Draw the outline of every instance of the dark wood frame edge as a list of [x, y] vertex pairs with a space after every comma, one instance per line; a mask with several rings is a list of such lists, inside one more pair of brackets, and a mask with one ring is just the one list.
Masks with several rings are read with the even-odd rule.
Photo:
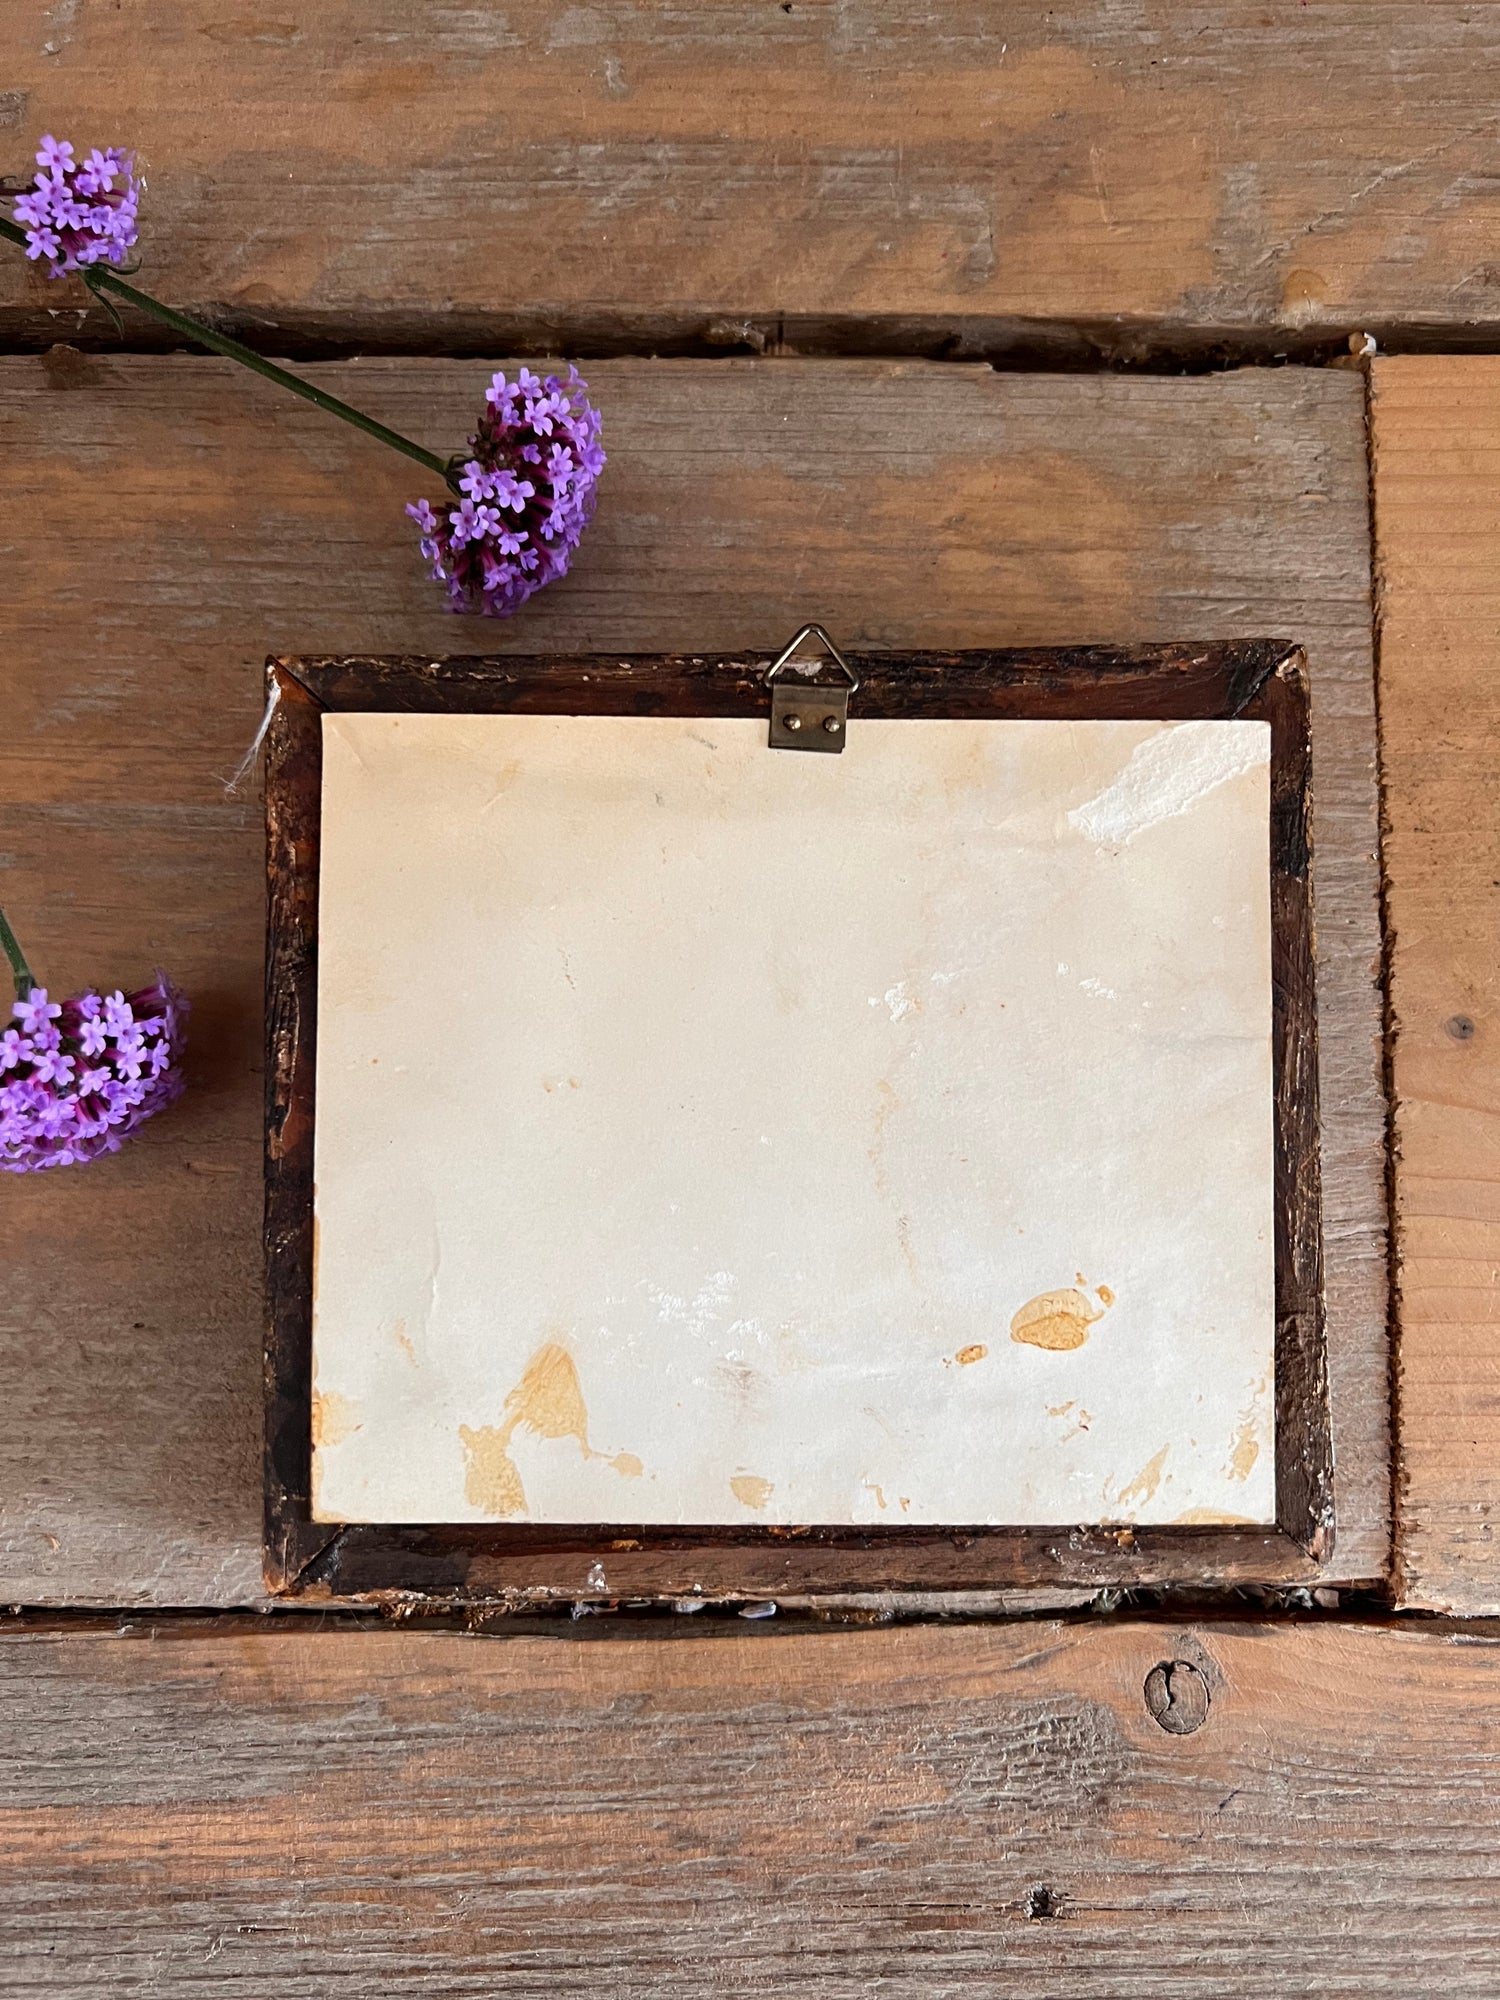
[[316, 931], [322, 711], [329, 709], [737, 715], [769, 713], [763, 659], [698, 656], [272, 658], [266, 669], [277, 703], [267, 738], [266, 1180], [265, 1573], [272, 1592], [327, 1601], [536, 1602], [594, 1599], [761, 1598], [894, 1590], [931, 1592], [1073, 1587], [1314, 1583], [1333, 1549], [1334, 1503], [1323, 1307], [1310, 836], [1310, 745], [1306, 668], [1299, 648], [1277, 640], [1192, 645], [853, 656], [862, 683], [854, 715], [1136, 717], [1240, 716], [1268, 721], [1272, 731], [1272, 901], [1277, 1204], [1277, 1526], [831, 1529], [614, 1529], [517, 1525], [433, 1527], [343, 1526], [313, 1522], [310, 1504], [313, 1075], [316, 1040]]

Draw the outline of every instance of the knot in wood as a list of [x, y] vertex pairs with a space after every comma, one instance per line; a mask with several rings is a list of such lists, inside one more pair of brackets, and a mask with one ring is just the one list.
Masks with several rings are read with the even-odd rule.
[[1150, 1670], [1143, 1685], [1146, 1708], [1162, 1729], [1172, 1734], [1187, 1734], [1196, 1731], [1207, 1719], [1210, 1703], [1209, 1685], [1200, 1670], [1189, 1662], [1179, 1660], [1160, 1662]]
[[1046, 1885], [1036, 1885], [1029, 1890], [1025, 1900], [1025, 1913], [1029, 1920], [1054, 1920], [1062, 1915], [1064, 1899], [1062, 1894]]

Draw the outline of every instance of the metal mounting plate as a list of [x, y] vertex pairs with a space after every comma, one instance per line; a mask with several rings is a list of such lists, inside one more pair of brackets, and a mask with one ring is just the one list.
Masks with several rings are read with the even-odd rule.
[[772, 686], [770, 742], [772, 748], [839, 754], [845, 747], [850, 689], [845, 685], [818, 685], [777, 680]]

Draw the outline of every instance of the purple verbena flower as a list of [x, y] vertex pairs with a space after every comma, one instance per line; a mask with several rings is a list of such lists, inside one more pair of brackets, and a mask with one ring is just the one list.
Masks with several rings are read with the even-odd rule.
[[575, 369], [541, 378], [524, 366], [513, 383], [501, 372], [494, 376], [458, 482], [463, 498], [440, 513], [425, 499], [405, 508], [419, 529], [421, 550], [435, 580], [444, 583], [452, 610], [507, 616], [545, 584], [564, 574], [595, 506], [597, 482], [605, 463], [599, 414], [587, 399], [587, 386]]
[[34, 260], [42, 258], [56, 259], [62, 255], [61, 239], [55, 231], [43, 224], [28, 232], [27, 258]]
[[27, 232], [27, 257], [48, 260], [50, 277], [59, 277], [103, 260], [119, 265], [137, 240], [139, 188], [134, 175], [134, 156], [117, 148], [93, 149], [83, 163], [76, 163], [72, 143], [45, 136], [36, 155], [39, 169], [32, 188], [13, 201], [14, 218]]
[[49, 170], [60, 178], [74, 167], [74, 149], [71, 142], [58, 140], [49, 134], [43, 137], [35, 160], [45, 170]]
[[[104, 1021], [96, 1016], [85, 1016], [80, 1019], [77, 1036], [82, 1054], [92, 1058], [104, 1052], [107, 1042], [107, 1033]], [[98, 996], [87, 996], [94, 999]]]
[[72, 1082], [76, 1066], [75, 1057], [66, 1053], [59, 1047], [37, 1050], [33, 1058], [32, 1079], [38, 1083], [64, 1087]]
[[120, 169], [118, 158], [113, 152], [107, 154], [96, 148], [90, 152], [87, 160], [79, 170], [76, 181], [80, 192], [91, 194], [106, 193], [112, 190], [115, 178]]
[[532, 481], [521, 479], [515, 472], [504, 470], [495, 475], [493, 482], [494, 493], [501, 506], [519, 513], [523, 510], [527, 500], [535, 496], [536, 486]]
[[33, 1037], [46, 1034], [50, 1023], [61, 1018], [63, 1011], [62, 1004], [50, 1002], [47, 989], [43, 987], [33, 987], [28, 997], [15, 1001], [12, 1012], [25, 1033]]
[[23, 1173], [84, 1162], [119, 1149], [122, 1140], [181, 1093], [187, 1000], [160, 974], [150, 987], [130, 994], [85, 992], [58, 1004], [41, 987], [12, 1007], [18, 1025], [0, 1036], [0, 1170]]
[[[476, 460], [469, 460], [464, 464], [458, 483], [460, 491], [476, 502], [493, 498], [495, 490], [495, 476]], [[427, 503], [421, 501], [420, 506], [425, 507]]]

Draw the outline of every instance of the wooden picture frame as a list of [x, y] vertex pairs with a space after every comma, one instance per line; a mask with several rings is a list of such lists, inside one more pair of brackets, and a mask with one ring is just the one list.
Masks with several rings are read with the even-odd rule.
[[314, 1523], [310, 1508], [313, 1212], [321, 715], [324, 711], [768, 716], [765, 660], [718, 656], [316, 657], [272, 658], [267, 673], [278, 699], [267, 739], [266, 1276], [265, 1573], [272, 1592], [313, 1599], [543, 1602], [586, 1600], [760, 1599], [880, 1591], [967, 1592], [1008, 1588], [1310, 1583], [1332, 1550], [1334, 1508], [1323, 1312], [1309, 797], [1309, 703], [1303, 655], [1283, 641], [1253, 640], [1197, 645], [850, 655], [861, 682], [854, 716], [989, 719], [1256, 719], [1270, 724], [1275, 1221], [1277, 1523], [1273, 1526], [1074, 1527], [600, 1528], [505, 1523], [443, 1527]]

